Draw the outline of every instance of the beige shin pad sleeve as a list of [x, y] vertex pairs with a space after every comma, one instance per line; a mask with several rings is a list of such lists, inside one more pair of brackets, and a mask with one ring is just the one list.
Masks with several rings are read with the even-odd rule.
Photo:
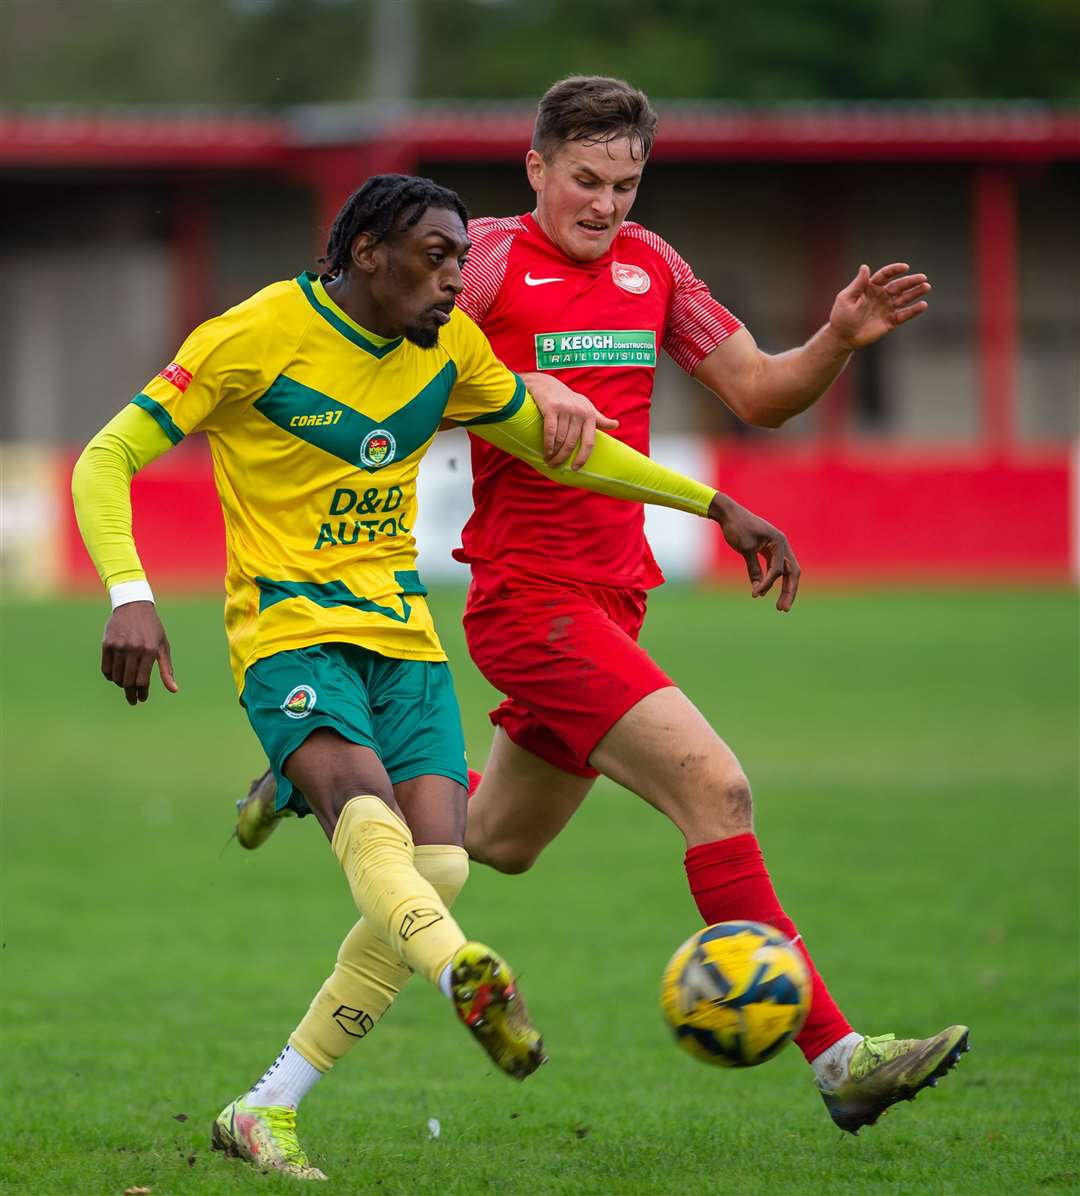
[[[357, 922], [341, 945], [335, 966], [288, 1042], [319, 1070], [327, 1071], [376, 1025], [412, 973], [364, 918]], [[422, 845], [415, 848], [414, 862], [416, 870], [430, 883], [449, 910], [467, 880], [469, 865], [465, 849], [450, 845]]]

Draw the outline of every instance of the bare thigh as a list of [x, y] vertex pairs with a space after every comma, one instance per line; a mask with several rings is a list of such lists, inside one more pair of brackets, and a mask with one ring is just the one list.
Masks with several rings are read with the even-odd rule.
[[464, 844], [466, 790], [458, 783], [439, 775], [425, 775], [392, 785], [379, 757], [373, 750], [349, 741], [330, 728], [318, 728], [285, 760], [284, 773], [304, 796], [328, 838], [332, 838], [341, 811], [352, 797], [370, 795], [378, 797], [409, 826], [416, 844]]
[[556, 837], [577, 810], [592, 786], [593, 780], [568, 773], [551, 765], [516, 745], [501, 728], [496, 728], [489, 757], [479, 786], [469, 801], [465, 845], [471, 858], [503, 872], [519, 873], [529, 869], [545, 846]]
[[416, 845], [429, 844], [463, 846], [465, 837], [467, 797], [467, 788], [447, 777], [434, 774], [426, 774], [395, 784], [394, 794], [410, 828]]
[[735, 755], [686, 696], [674, 686], [652, 692], [635, 705], [608, 732], [590, 755], [590, 765], [648, 802], [670, 818], [685, 835], [688, 847], [752, 830], [750, 785]]

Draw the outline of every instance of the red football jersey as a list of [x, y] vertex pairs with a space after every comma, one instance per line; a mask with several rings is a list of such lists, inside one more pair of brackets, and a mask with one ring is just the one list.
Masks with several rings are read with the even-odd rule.
[[[607, 255], [586, 263], [566, 257], [530, 215], [505, 219], [482, 218], [469, 222], [471, 248], [460, 305], [484, 331], [499, 358], [515, 372], [546, 371], [590, 398], [602, 413], [620, 421], [615, 436], [642, 453], [649, 453], [649, 416], [657, 356], [663, 348], [687, 373], [742, 324], [709, 294], [684, 260], [660, 237], [635, 223], [623, 223]], [[568, 487], [548, 480], [524, 463], [472, 436], [474, 512], [462, 533], [462, 547], [453, 554], [461, 561], [483, 560], [598, 584], [648, 588], [664, 581], [644, 536], [644, 513], [642, 505]]]

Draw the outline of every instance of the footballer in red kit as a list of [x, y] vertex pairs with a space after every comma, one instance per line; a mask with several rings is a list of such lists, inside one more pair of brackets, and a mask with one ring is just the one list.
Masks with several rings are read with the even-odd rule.
[[[637, 643], [648, 589], [663, 580], [644, 537], [642, 511], [599, 495], [566, 494], [473, 438], [474, 505], [457, 557], [470, 563], [473, 575], [464, 620], [469, 652], [485, 677], [507, 697], [491, 715], [496, 729], [489, 760], [470, 801], [465, 843], [471, 858], [508, 873], [527, 869], [579, 807], [600, 772], [664, 812], [686, 836], [686, 878], [704, 922], [750, 919], [776, 927], [798, 947], [811, 974], [812, 996], [807, 1021], [795, 1040], [810, 1064], [834, 1123], [852, 1132], [875, 1121], [886, 1108], [936, 1082], [968, 1045], [968, 1028], [954, 1025], [928, 1039], [902, 1040], [854, 1033], [816, 968], [797, 927], [779, 902], [754, 833], [749, 783], [734, 754], [677, 686]], [[837, 296], [827, 322], [806, 344], [777, 356], [760, 352], [751, 335], [661, 237], [628, 220], [657, 123], [646, 96], [618, 80], [579, 76], [556, 83], [541, 100], [525, 170], [537, 202], [533, 214], [473, 221], [461, 306], [479, 323], [500, 358], [521, 375], [541, 407], [592, 400], [598, 425], [646, 453], [656, 357], [662, 349], [748, 423], [775, 427], [817, 401], [844, 367], [852, 351], [881, 338], [925, 311], [929, 282], [900, 261], [871, 272], [865, 265]], [[575, 452], [576, 425], [566, 417], [560, 452]]]
[[[646, 694], [675, 683], [635, 644], [645, 612], [645, 591], [664, 581], [644, 534], [644, 509], [636, 504], [573, 491], [568, 502], [545, 477], [472, 438], [474, 508], [455, 557], [472, 565], [474, 579], [465, 621], [471, 655], [489, 681], [510, 696], [492, 716], [515, 743], [576, 776], [596, 777], [587, 757], [606, 731]], [[530, 215], [470, 221], [471, 252], [459, 305], [481, 326], [501, 360], [520, 374], [549, 373], [589, 396], [606, 416], [618, 421], [617, 437], [643, 453], [649, 453], [651, 396], [658, 357], [663, 349], [690, 374], [714, 348], [741, 326], [664, 240], [637, 224], [623, 223], [607, 250], [587, 262], [569, 258]], [[551, 588], [545, 578], [574, 584]]]

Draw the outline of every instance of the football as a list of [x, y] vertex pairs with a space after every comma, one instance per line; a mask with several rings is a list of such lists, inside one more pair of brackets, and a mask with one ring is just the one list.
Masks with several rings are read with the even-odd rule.
[[677, 949], [664, 971], [661, 989], [661, 1010], [679, 1045], [698, 1060], [726, 1067], [753, 1067], [773, 1058], [802, 1027], [810, 1005], [810, 980], [803, 958], [787, 938], [771, 926], [749, 921], [731, 921], [711, 925], [697, 932]]

